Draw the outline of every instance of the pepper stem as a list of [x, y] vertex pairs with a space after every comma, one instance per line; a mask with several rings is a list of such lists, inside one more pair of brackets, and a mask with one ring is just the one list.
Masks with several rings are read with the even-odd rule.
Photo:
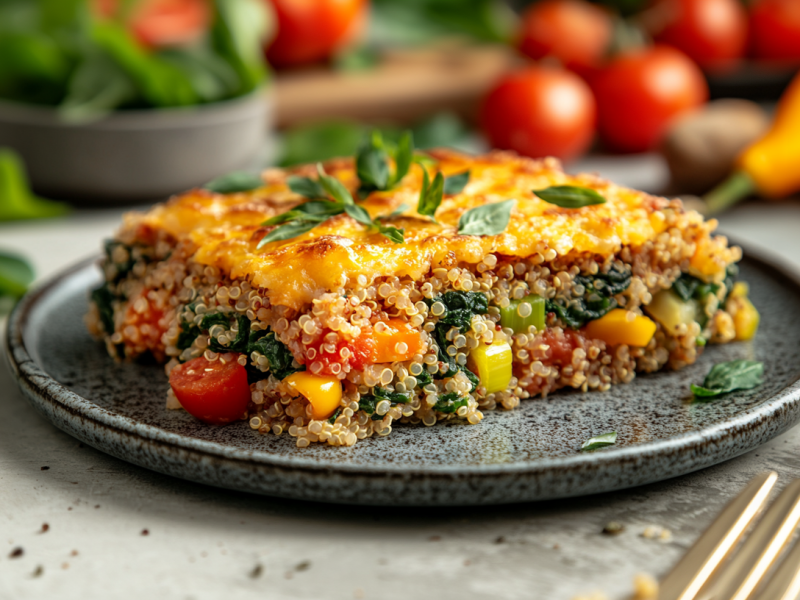
[[756, 191], [756, 185], [752, 178], [744, 171], [735, 171], [734, 173], [704, 196], [703, 199], [705, 201], [708, 215], [714, 215], [719, 213], [736, 204], [749, 195]]

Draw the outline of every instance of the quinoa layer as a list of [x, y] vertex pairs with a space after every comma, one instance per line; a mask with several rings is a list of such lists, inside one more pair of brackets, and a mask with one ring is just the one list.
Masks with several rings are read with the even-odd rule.
[[[625, 290], [613, 296], [613, 303], [635, 315], [644, 314], [655, 293], [668, 288], [689, 268], [696, 249], [692, 231], [672, 225], [654, 241], [604, 257], [583, 252], [560, 255], [542, 243], [526, 258], [487, 254], [477, 263], [440, 263], [419, 279], [380, 276], [371, 281], [361, 276], [351, 285], [320, 294], [300, 309], [270, 304], [268, 291], [244, 279], [231, 279], [214, 267], [200, 264], [193, 259], [196, 249], [189, 241], [177, 242], [165, 234], [146, 246], [126, 235], [108, 245], [103, 267], [108, 284], [95, 297], [87, 321], [90, 331], [104, 339], [112, 357], [131, 360], [147, 352], [166, 364], [167, 374], [180, 363], [203, 355], [209, 360], [238, 360], [250, 373], [251, 402], [245, 415], [254, 431], [293, 435], [301, 448], [318, 441], [343, 446], [374, 435], [388, 435], [395, 423], [434, 425], [438, 420], [461, 419], [477, 425], [486, 410], [515, 408], [522, 399], [546, 395], [564, 387], [602, 391], [632, 380], [637, 373], [684, 366], [695, 361], [705, 341], [723, 343], [733, 339], [735, 303], [726, 302], [727, 286], [721, 282], [702, 308], [706, 318], [668, 332], [660, 325], [647, 347], [612, 346], [587, 336], [585, 330], [572, 328], [555, 312], [547, 312], [545, 329], [518, 333], [500, 325], [500, 312], [512, 302], [532, 293], [567, 307], [587, 294], [585, 280], [614, 272], [630, 276]], [[221, 352], [239, 340], [241, 325], [253, 332], [271, 332], [290, 354], [285, 368], [340, 378], [345, 392], [339, 408], [330, 419], [313, 420], [310, 404], [275, 373], [269, 357], [257, 351], [234, 354]], [[394, 349], [408, 359], [389, 363], [361, 364], [352, 344], [364, 330], [377, 330], [398, 319], [420, 334], [418, 352], [399, 345]], [[513, 376], [506, 390], [490, 393], [469, 375], [469, 351], [497, 340], [509, 342], [513, 352]], [[446, 292], [483, 293], [489, 304], [487, 312], [472, 314], [466, 327], [440, 328], [446, 308], [441, 299]], [[208, 315], [223, 315], [207, 329], [199, 328]], [[170, 390], [167, 407], [181, 408]], [[740, 251], [727, 249], [733, 262], [740, 257]]]

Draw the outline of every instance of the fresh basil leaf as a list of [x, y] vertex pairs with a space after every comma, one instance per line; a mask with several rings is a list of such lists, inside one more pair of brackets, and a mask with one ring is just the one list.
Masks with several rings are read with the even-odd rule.
[[321, 223], [328, 219], [326, 217], [309, 216], [304, 219], [298, 219], [279, 226], [264, 236], [257, 246], [258, 250], [268, 243], [276, 241], [282, 241], [296, 237], [308, 232]]
[[432, 167], [438, 164], [437, 160], [425, 154], [420, 153], [416, 153], [413, 157], [413, 162], [420, 165], [424, 167]]
[[327, 193], [331, 197], [337, 202], [343, 205], [353, 205], [354, 203], [352, 196], [345, 186], [337, 179], [326, 174], [321, 163], [318, 163], [317, 168], [319, 175], [319, 183]]
[[211, 49], [208, 43], [204, 41], [194, 45], [162, 49], [158, 53], [161, 59], [177, 68], [185, 74], [197, 95], [205, 102], [212, 102], [221, 100], [234, 96], [239, 88], [240, 84], [239, 76], [229, 63]]
[[0, 297], [5, 296], [10, 296], [17, 299], [23, 295], [34, 278], [34, 271], [30, 264], [21, 256], [3, 251], [0, 251]]
[[341, 213], [343, 209], [341, 204], [328, 200], [311, 200], [295, 207], [293, 210], [310, 215], [321, 215], [333, 216]]
[[236, 171], [218, 177], [207, 183], [202, 187], [215, 193], [226, 194], [250, 191], [264, 186], [264, 182], [259, 175], [253, 173], [242, 171]]
[[59, 114], [67, 121], [74, 123], [88, 122], [103, 116], [137, 97], [137, 90], [132, 80], [118, 64], [102, 51], [97, 51], [89, 54], [78, 66], [70, 80], [67, 97], [59, 104]]
[[611, 432], [603, 434], [588, 439], [581, 445], [581, 451], [593, 451], [616, 443], [617, 433], [615, 432]]
[[27, 177], [22, 160], [16, 152], [8, 148], [0, 148], [0, 222], [6, 221], [41, 218], [50, 218], [64, 215], [70, 211], [67, 205], [42, 198], [34, 195], [30, 189]]
[[379, 224], [378, 227], [379, 232], [393, 242], [399, 244], [404, 243], [404, 229], [400, 229], [390, 226], [384, 226]]
[[469, 180], [471, 172], [469, 170], [464, 172], [445, 178], [443, 192], [446, 195], [453, 195], [462, 192]]
[[394, 217], [403, 215], [410, 207], [409, 205], [405, 203], [401, 203], [397, 208], [388, 215], [386, 216], [390, 217]]
[[254, 90], [265, 81], [268, 72], [264, 59], [262, 42], [273, 28], [271, 13], [265, 10], [261, 0], [213, 0], [214, 17], [210, 33], [210, 37], [213, 49], [220, 56], [237, 72], [240, 82], [236, 95], [246, 94]]
[[383, 146], [382, 139], [379, 132], [375, 131], [367, 142], [361, 145], [356, 154], [356, 170], [361, 184], [359, 189], [365, 192], [387, 189], [390, 179], [390, 174], [388, 162], [388, 156]]
[[606, 199], [596, 191], [592, 189], [583, 187], [564, 185], [559, 186], [553, 186], [539, 190], [532, 190], [540, 199], [563, 208], [567, 208], [571, 209], [606, 203]]
[[358, 222], [368, 226], [372, 226], [373, 222], [369, 214], [362, 206], [353, 204], [351, 205], [345, 205], [344, 209], [347, 214]]
[[412, 163], [414, 148], [413, 136], [411, 131], [405, 131], [401, 136], [398, 142], [395, 154], [395, 172], [391, 179], [389, 187], [393, 187], [402, 181], [407, 174]]
[[743, 360], [736, 360], [716, 364], [705, 378], [702, 387], [692, 384], [691, 389], [696, 398], [709, 398], [719, 396], [737, 390], [745, 390], [755, 388], [763, 383], [764, 366], [762, 362]]
[[423, 169], [423, 182], [418, 201], [417, 212], [421, 215], [430, 217], [435, 220], [434, 215], [441, 203], [443, 197], [444, 177], [439, 171], [431, 184], [427, 170]]
[[517, 200], [511, 199], [502, 202], [485, 204], [466, 211], [459, 220], [458, 231], [459, 235], [497, 235], [505, 231], [509, 223], [511, 210]]
[[311, 199], [326, 198], [327, 196], [325, 190], [319, 182], [308, 177], [290, 176], [287, 180], [288, 186], [292, 192]]

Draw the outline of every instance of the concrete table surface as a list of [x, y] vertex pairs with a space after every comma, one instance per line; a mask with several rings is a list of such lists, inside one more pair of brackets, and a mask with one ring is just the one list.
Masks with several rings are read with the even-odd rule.
[[[320, 599], [566, 599], [600, 590], [613, 599], [628, 598], [636, 572], [664, 575], [724, 505], [753, 475], [772, 468], [780, 473], [779, 488], [800, 475], [800, 427], [739, 458], [687, 476], [631, 490], [569, 500], [481, 508], [411, 509], [348, 507], [268, 498], [221, 490], [168, 477], [120, 461], [79, 443], [40, 418], [21, 396], [4, 362], [0, 369], [0, 599], [56, 598], [77, 600], [135, 598], [215, 599], [219, 598]], [[62, 221], [0, 225], [0, 246], [28, 254], [42, 278], [96, 251], [101, 239], [117, 226], [119, 210], [80, 212]], [[800, 202], [777, 205], [755, 204], [742, 206], [722, 218], [722, 228], [739, 240], [768, 249], [800, 267]], [[659, 541], [641, 536], [650, 524], [670, 529], [672, 539]], [[600, 532], [609, 520], [624, 524], [624, 532], [612, 538]]]

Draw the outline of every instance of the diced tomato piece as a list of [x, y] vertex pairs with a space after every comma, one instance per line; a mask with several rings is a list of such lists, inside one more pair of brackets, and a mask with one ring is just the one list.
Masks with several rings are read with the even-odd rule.
[[[134, 326], [138, 332], [138, 336], [132, 339], [123, 336], [123, 343], [132, 348], [134, 354], [139, 354], [145, 351], [149, 350], [158, 361], [164, 356], [164, 345], [161, 340], [165, 330], [161, 322], [165, 313], [146, 298], [148, 290], [144, 290], [139, 296], [131, 299], [125, 314], [125, 320], [121, 329], [124, 335], [125, 330], [128, 325]], [[141, 313], [137, 309], [140, 297], [147, 300], [146, 307]]]
[[216, 361], [209, 361], [204, 357], [198, 357], [174, 368], [170, 374], [170, 385], [177, 398], [185, 410], [198, 419], [210, 424], [226, 424], [244, 417], [251, 396], [246, 369], [237, 362], [239, 354], [229, 353], [221, 355]]
[[553, 364], [565, 366], [571, 363], [573, 351], [581, 345], [578, 336], [571, 330], [563, 330], [562, 336], [556, 336], [552, 329], [548, 328], [543, 334], [543, 340], [549, 347], [546, 353], [546, 360], [541, 361], [547, 364]]

